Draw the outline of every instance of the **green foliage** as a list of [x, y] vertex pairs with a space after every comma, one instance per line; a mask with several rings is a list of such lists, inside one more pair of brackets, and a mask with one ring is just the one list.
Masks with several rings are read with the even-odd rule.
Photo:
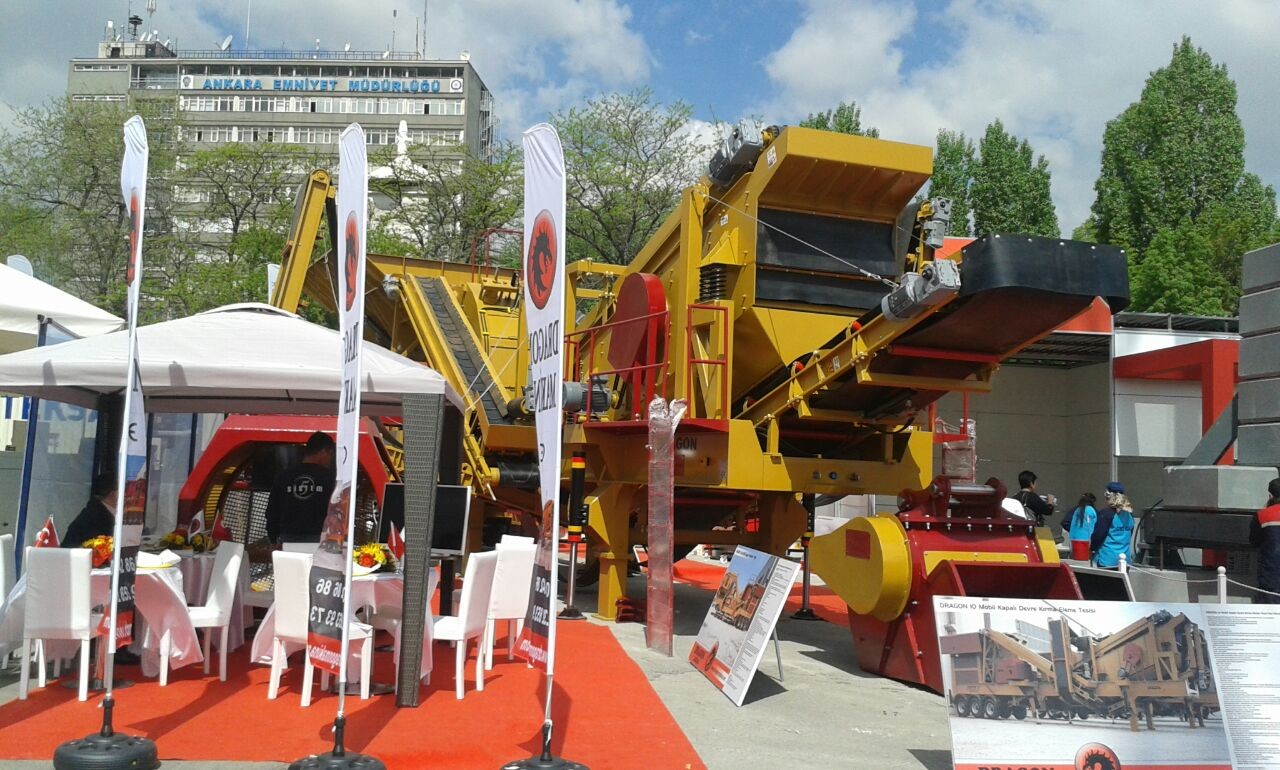
[[[1108, 124], [1104, 135], [1101, 170], [1090, 217], [1077, 232], [1128, 249], [1134, 267], [1134, 309], [1203, 313], [1207, 304], [1233, 314], [1238, 302], [1241, 254], [1276, 239], [1275, 191], [1244, 170], [1244, 131], [1236, 111], [1237, 91], [1225, 68], [1185, 37], [1174, 48], [1170, 64], [1151, 73], [1139, 98]], [[1156, 293], [1147, 288], [1158, 270], [1138, 271], [1147, 258], [1157, 258], [1166, 269], [1175, 245], [1170, 239], [1183, 239], [1180, 260], [1194, 263], [1173, 272], [1178, 276], [1211, 276], [1229, 287], [1217, 304], [1198, 296], [1170, 289]], [[1139, 280], [1145, 282], [1141, 296], [1137, 292]]]
[[1188, 221], [1175, 228], [1162, 228], [1153, 239], [1142, 261], [1130, 259], [1131, 306], [1150, 312], [1216, 316], [1228, 315], [1229, 304], [1234, 301], [1234, 285], [1226, 281], [1222, 274], [1212, 268], [1213, 257], [1211, 240], [1193, 223]]
[[869, 126], [864, 128], [861, 119], [861, 108], [857, 106], [856, 102], [840, 102], [836, 108], [810, 115], [798, 124], [802, 127], [813, 128], [847, 134], [879, 138], [879, 129]]
[[370, 158], [370, 165], [388, 169], [388, 175], [370, 179], [370, 192], [391, 202], [386, 211], [371, 212], [370, 250], [375, 253], [412, 255], [445, 261], [468, 262], [474, 249], [483, 251], [486, 231], [494, 229], [518, 229], [522, 194], [522, 156], [519, 148], [508, 142], [496, 143], [486, 159], [471, 154], [463, 147], [410, 147], [407, 156], [397, 157], [392, 146]]
[[674, 208], [684, 188], [696, 181], [710, 152], [709, 144], [686, 130], [693, 111], [681, 101], [664, 105], [655, 102], [648, 88], [604, 96], [551, 117], [564, 147], [567, 176], [566, 260], [590, 259], [613, 264], [627, 264], [640, 250]]
[[1050, 174], [1047, 160], [1041, 155], [1036, 159], [1028, 140], [1020, 140], [1006, 131], [998, 119], [989, 124], [979, 144], [980, 157], [974, 168], [970, 197], [974, 215], [974, 235], [980, 237], [995, 233], [1013, 233], [1057, 237], [1060, 233], [1056, 212], [1050, 192]]
[[970, 236], [972, 232], [971, 217], [972, 213], [971, 186], [975, 163], [975, 148], [962, 132], [940, 129], [937, 135], [937, 144], [929, 193], [929, 198], [946, 198], [952, 200], [952, 215], [949, 234], [955, 236]]
[[119, 186], [119, 172], [123, 150], [123, 123], [136, 111], [148, 122], [151, 169], [144, 234], [144, 293], [153, 290], [155, 268], [163, 264], [174, 243], [168, 179], [176, 161], [171, 145], [175, 130], [171, 100], [146, 99], [132, 104], [53, 102], [45, 107], [19, 110], [9, 131], [0, 136], [0, 248], [7, 253], [22, 253], [31, 258], [39, 276], [105, 309], [124, 315], [124, 271], [126, 262], [128, 227]]

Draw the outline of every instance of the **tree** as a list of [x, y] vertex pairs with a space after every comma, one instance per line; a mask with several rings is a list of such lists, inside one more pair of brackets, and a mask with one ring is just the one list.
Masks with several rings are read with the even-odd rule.
[[[1170, 64], [1150, 74], [1139, 99], [1106, 125], [1100, 175], [1095, 185], [1096, 198], [1089, 217], [1076, 234], [1126, 248], [1136, 271], [1156, 246], [1157, 236], [1164, 235], [1158, 257], [1167, 264], [1170, 238], [1187, 240], [1182, 259], [1204, 262], [1181, 269], [1178, 274], [1222, 276], [1230, 289], [1222, 304], [1223, 312], [1234, 313], [1239, 291], [1240, 255], [1276, 237], [1275, 191], [1244, 170], [1244, 131], [1236, 111], [1237, 90], [1224, 65], [1217, 64], [1185, 36], [1174, 48]], [[1203, 303], [1185, 294], [1144, 294], [1141, 300], [1136, 293], [1133, 305], [1138, 310], [1155, 309], [1145, 303], [1158, 295], [1166, 312], [1203, 312]]]
[[971, 186], [975, 163], [975, 151], [972, 141], [968, 140], [962, 132], [940, 129], [937, 135], [937, 143], [929, 192], [929, 198], [946, 198], [952, 201], [952, 210], [949, 234], [956, 236], [968, 236], [972, 234], [971, 216], [972, 212], [971, 197]]
[[180, 184], [175, 184], [176, 214], [184, 221], [183, 231], [192, 234], [173, 249], [167, 271], [156, 276], [154, 289], [169, 317], [179, 317], [224, 304], [266, 300], [267, 265], [278, 262], [289, 231], [298, 181], [324, 162], [320, 154], [297, 145], [257, 142], [227, 144], [184, 153], [179, 159]]
[[847, 134], [879, 138], [879, 129], [872, 127], [863, 128], [861, 120], [861, 108], [853, 101], [840, 103], [836, 108], [810, 115], [798, 124], [802, 127], [813, 128]]
[[1210, 239], [1192, 223], [1188, 221], [1178, 228], [1162, 228], [1155, 236], [1141, 261], [1130, 260], [1130, 289], [1132, 306], [1151, 312], [1217, 316], [1228, 315], [1228, 308], [1238, 293], [1222, 274], [1212, 268], [1212, 245]]
[[697, 180], [710, 153], [709, 143], [686, 129], [693, 112], [683, 101], [664, 105], [655, 102], [648, 88], [608, 95], [552, 116], [551, 121], [559, 133], [565, 153], [567, 180], [566, 254], [569, 261], [586, 258], [613, 264], [627, 264], [642, 248], [675, 206], [684, 188]]
[[[444, 261], [468, 261], [474, 248], [482, 248], [481, 238], [485, 232], [494, 229], [518, 229], [522, 193], [522, 157], [519, 148], [508, 142], [495, 143], [487, 159], [472, 155], [462, 147], [410, 146], [405, 156], [397, 156], [393, 146], [371, 158], [371, 165], [386, 169], [386, 174], [370, 179], [371, 191], [390, 199], [390, 208], [374, 216], [370, 231], [370, 250], [386, 249], [390, 253], [412, 254]], [[518, 241], [517, 237], [503, 242], [509, 246]]]
[[147, 122], [150, 148], [149, 177], [144, 242], [144, 292], [150, 292], [156, 274], [162, 274], [176, 240], [169, 183], [176, 158], [173, 148], [177, 125], [170, 100], [140, 99], [130, 103], [77, 103], [65, 100], [18, 111], [11, 130], [0, 136], [0, 224], [0, 247], [11, 253], [19, 251], [31, 258], [39, 275], [92, 303], [123, 315], [125, 298], [124, 271], [127, 258], [128, 224], [119, 187], [119, 171], [123, 150], [122, 125], [134, 113], [142, 114]]
[[1058, 237], [1060, 233], [1056, 212], [1050, 192], [1050, 174], [1047, 161], [1042, 155], [1035, 159], [1030, 143], [1006, 132], [999, 119], [989, 124], [979, 144], [980, 157], [975, 166], [970, 196], [974, 219], [974, 234], [979, 237], [995, 233], [1014, 233]]

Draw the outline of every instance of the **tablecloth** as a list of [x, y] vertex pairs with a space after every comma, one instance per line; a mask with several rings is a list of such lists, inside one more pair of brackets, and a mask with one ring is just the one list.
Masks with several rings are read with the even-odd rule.
[[[375, 611], [390, 608], [403, 609], [403, 575], [392, 573], [379, 573], [372, 575], [353, 577], [350, 595], [352, 614], [364, 607]], [[257, 630], [251, 649], [251, 662], [271, 666], [275, 607], [274, 603], [268, 610]], [[428, 607], [420, 672], [420, 679], [428, 677], [432, 669], [432, 641], [431, 614]], [[358, 653], [360, 645], [356, 644], [351, 646], [348, 662], [348, 681], [359, 681]], [[429, 572], [427, 597], [431, 596], [435, 591], [438, 573], [434, 569]], [[303, 645], [285, 642], [286, 657], [303, 649]], [[399, 634], [395, 634], [395, 654], [398, 660], [400, 643]]]
[[[181, 569], [171, 568], [138, 570], [135, 581], [135, 639], [129, 648], [140, 655], [144, 676], [158, 676], [160, 637], [166, 628], [171, 635], [170, 668], [175, 669], [203, 661], [197, 634], [188, 614]], [[0, 653], [20, 648], [24, 624], [26, 583], [24, 574], [11, 591], [0, 626]], [[106, 605], [110, 597], [110, 569], [96, 569], [91, 572], [91, 601], [94, 606]], [[70, 657], [78, 650], [78, 642], [65, 640], [48, 640], [45, 646], [47, 657]]]

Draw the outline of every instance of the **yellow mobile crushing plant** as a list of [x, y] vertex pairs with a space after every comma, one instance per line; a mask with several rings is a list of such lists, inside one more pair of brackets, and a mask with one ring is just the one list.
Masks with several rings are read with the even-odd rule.
[[[1115, 250], [1053, 239], [995, 236], [979, 240], [951, 259], [934, 259], [949, 220], [949, 203], [918, 198], [932, 171], [930, 148], [796, 127], [734, 131], [712, 159], [709, 174], [683, 192], [675, 210], [626, 267], [584, 261], [567, 265], [566, 404], [565, 453], [585, 455], [587, 527], [602, 582], [597, 612], [611, 618], [623, 590], [631, 544], [644, 542], [648, 402], [655, 396], [688, 400], [688, 413], [676, 432], [675, 537], [678, 551], [698, 543], [745, 544], [779, 554], [805, 531], [807, 515], [798, 495], [894, 494], [930, 484], [933, 448], [926, 408], [947, 392], [987, 392], [1000, 362], [1086, 308], [1096, 296], [1127, 297], [1123, 255]], [[368, 254], [368, 338], [439, 370], [469, 402], [465, 473], [477, 496], [479, 517], [535, 510], [534, 425], [521, 405], [527, 370], [519, 273], [464, 263]], [[302, 296], [333, 309], [332, 258], [312, 259], [323, 214], [335, 195], [327, 173], [317, 170], [303, 187], [272, 302], [295, 311]], [[1017, 534], [1035, 544], [1035, 533]]]

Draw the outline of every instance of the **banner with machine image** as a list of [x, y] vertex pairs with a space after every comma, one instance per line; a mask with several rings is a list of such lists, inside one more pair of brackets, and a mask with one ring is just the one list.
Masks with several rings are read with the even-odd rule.
[[1273, 652], [1280, 638], [1280, 607], [1233, 604], [1175, 604], [935, 597], [934, 605], [956, 769], [1035, 767], [1089, 770], [1154, 770], [1168, 768], [1208, 770], [1280, 768], [1280, 674]]

